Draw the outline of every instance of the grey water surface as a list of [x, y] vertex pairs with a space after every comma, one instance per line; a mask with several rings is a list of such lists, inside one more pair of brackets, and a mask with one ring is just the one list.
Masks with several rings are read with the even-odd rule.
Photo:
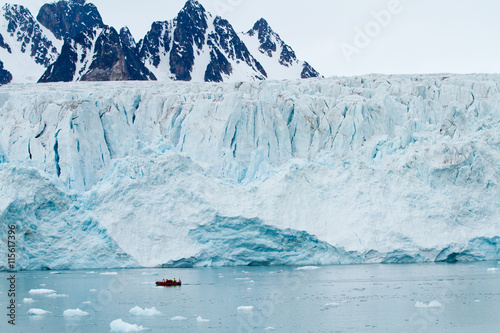
[[[8, 324], [8, 311], [10, 282], [6, 279], [13, 273], [1, 272], [0, 293], [1, 314], [0, 332], [21, 332], [26, 333], [49, 332], [65, 333], [110, 332], [112, 322], [119, 319], [133, 327], [147, 329], [151, 332], [500, 332], [500, 264], [496, 262], [475, 262], [460, 264], [358, 265], [315, 267], [287, 267], [283, 266], [175, 269], [92, 270], [80, 271], [25, 271], [16, 273], [16, 326]], [[174, 277], [183, 281], [182, 287], [155, 287], [154, 281]], [[155, 308], [160, 314], [149, 316], [134, 316], [129, 311], [136, 306], [145, 309]], [[65, 310], [78, 308], [89, 315], [69, 317], [63, 315]], [[29, 309], [40, 309], [51, 312], [44, 315], [28, 315]], [[25, 303], [24, 298], [31, 298], [34, 303]]]

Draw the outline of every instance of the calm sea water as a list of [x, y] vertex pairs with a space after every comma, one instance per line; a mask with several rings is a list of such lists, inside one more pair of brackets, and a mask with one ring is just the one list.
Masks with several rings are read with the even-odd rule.
[[[316, 267], [243, 267], [227, 268], [66, 271], [58, 272], [48, 271], [20, 272], [16, 274], [16, 327], [7, 324], [8, 288], [8, 273], [0, 273], [0, 302], [2, 310], [0, 332], [59, 332], [111, 332], [110, 323], [118, 319], [130, 324], [148, 328], [153, 332], [500, 332], [500, 263], [481, 262], [465, 264], [365, 265]], [[168, 278], [181, 278], [184, 284], [180, 287], [155, 287], [154, 281]], [[129, 311], [136, 306], [149, 309], [154, 307], [161, 313], [153, 316], [134, 316]], [[89, 314], [81, 317], [67, 317], [63, 315], [64, 310], [77, 308]], [[32, 289], [44, 289], [55, 290], [53, 294], [29, 294]], [[29, 309], [40, 309], [51, 312], [44, 315], [28, 315]], [[32, 298], [34, 303], [24, 303], [23, 298]]]

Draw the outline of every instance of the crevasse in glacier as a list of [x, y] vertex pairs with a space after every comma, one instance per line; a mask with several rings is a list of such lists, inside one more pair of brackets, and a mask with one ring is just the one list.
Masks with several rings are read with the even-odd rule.
[[[0, 87], [0, 228], [12, 223], [17, 224], [22, 268], [56, 268], [276, 264], [333, 264], [340, 263], [499, 260], [500, 212], [498, 182], [500, 178], [500, 77], [496, 75], [431, 75], [397, 76], [370, 75], [362, 77], [260, 82], [229, 84], [135, 82], [11, 85]], [[0, 242], [4, 243], [6, 232], [1, 232]], [[7, 248], [0, 244], [0, 256]]]

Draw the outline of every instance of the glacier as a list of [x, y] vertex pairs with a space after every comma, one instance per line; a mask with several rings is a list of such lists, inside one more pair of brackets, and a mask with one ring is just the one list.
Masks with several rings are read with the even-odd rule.
[[94, 82], [31, 84], [10, 84], [0, 88], [0, 256], [7, 256], [7, 225], [17, 226], [17, 263], [20, 269], [63, 269], [137, 267], [178, 267], [243, 265], [313, 265], [369, 263], [449, 262], [479, 260], [500, 260], [500, 99], [498, 75], [370, 75], [360, 77], [228, 83], [148, 82]]

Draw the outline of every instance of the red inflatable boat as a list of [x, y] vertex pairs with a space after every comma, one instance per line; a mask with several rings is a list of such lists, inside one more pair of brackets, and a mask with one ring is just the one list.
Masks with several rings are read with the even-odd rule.
[[169, 280], [165, 280], [161, 281], [157, 281], [156, 283], [156, 286], [181, 286], [181, 280], [177, 281]]

